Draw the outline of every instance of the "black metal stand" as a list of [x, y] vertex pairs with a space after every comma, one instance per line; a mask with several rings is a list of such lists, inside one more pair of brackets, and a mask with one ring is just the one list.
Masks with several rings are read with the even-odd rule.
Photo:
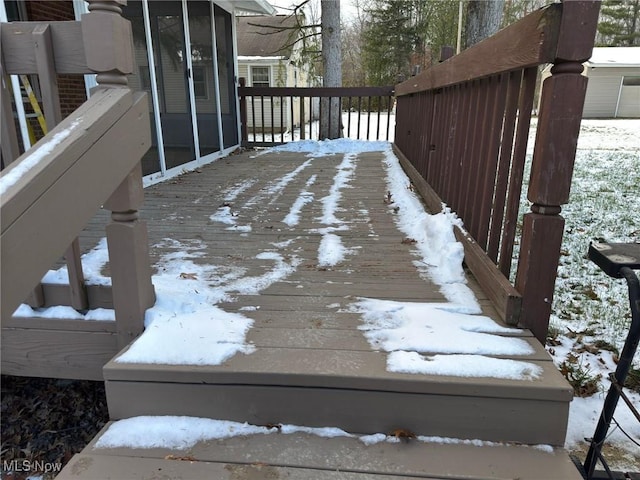
[[632, 410], [640, 422], [640, 416], [624, 393], [623, 388], [640, 340], [640, 281], [633, 270], [640, 269], [640, 243], [624, 244], [593, 243], [589, 248], [589, 258], [595, 263], [608, 275], [614, 278], [625, 278], [628, 285], [630, 305], [632, 316], [631, 325], [615, 373], [611, 375], [611, 386], [604, 403], [603, 409], [583, 465], [587, 480], [593, 479], [596, 465], [599, 460], [604, 467], [608, 478], [615, 479], [613, 475], [601, 453], [602, 447], [605, 439], [619, 399], [622, 398]]

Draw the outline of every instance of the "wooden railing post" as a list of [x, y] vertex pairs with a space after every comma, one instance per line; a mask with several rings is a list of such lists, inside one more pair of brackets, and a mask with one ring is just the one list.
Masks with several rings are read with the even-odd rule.
[[3, 67], [0, 64], [0, 85], [1, 123], [0, 146], [2, 158], [2, 168], [6, 167], [17, 158], [20, 154], [16, 128], [13, 114], [11, 106], [11, 96], [9, 92], [9, 77], [4, 75]]
[[443, 62], [450, 58], [454, 56], [455, 52], [455, 51], [454, 47], [450, 46], [442, 46], [440, 52], [439, 62]]
[[540, 342], [545, 343], [551, 309], [565, 220], [560, 215], [562, 205], [568, 203], [578, 137], [587, 83], [587, 78], [581, 75], [583, 64], [591, 56], [599, 9], [599, 2], [587, 1], [569, 1], [563, 3], [563, 12], [554, 64], [551, 70], [552, 76], [544, 80], [528, 195], [528, 199], [532, 202], [531, 212], [524, 216], [519, 264], [516, 279], [516, 288], [523, 296], [521, 324], [532, 331]]
[[[46, 129], [45, 134], [52, 129], [62, 121], [62, 115], [59, 96], [57, 77], [54, 63], [53, 44], [51, 36], [51, 27], [47, 24], [42, 24], [33, 29], [32, 36], [38, 74], [45, 115]], [[65, 251], [64, 256], [68, 269], [71, 306], [79, 311], [85, 309], [89, 306], [81, 260], [81, 251], [78, 238], [76, 238]], [[44, 295], [40, 299], [38, 293], [42, 292], [42, 285], [35, 289], [33, 297], [36, 304], [43, 305]]]
[[[141, 164], [137, 165], [105, 203], [104, 208], [111, 211], [111, 222], [107, 227], [107, 237], [112, 284], [113, 301], [116, 317], [119, 347], [124, 347], [143, 331], [145, 310], [155, 303], [155, 295], [151, 279], [146, 222], [139, 220], [138, 211], [144, 200]], [[99, 88], [128, 87], [127, 75], [133, 72], [133, 49], [131, 23], [121, 16], [121, 5], [126, 4], [126, 0], [89, 0], [89, 13], [82, 16], [82, 29], [88, 67], [96, 72]]]
[[[247, 113], [247, 98], [241, 90], [240, 95], [240, 109], [241, 131], [241, 145], [245, 146], [248, 141]], [[244, 88], [246, 85], [246, 80], [243, 76], [239, 80], [239, 84], [240, 88]]]
[[133, 73], [133, 36], [130, 22], [121, 16], [122, 11], [121, 7], [127, 4], [127, 0], [88, 0], [89, 6], [89, 13], [82, 16], [82, 34], [88, 68], [97, 73], [96, 80], [100, 86], [116, 87], [120, 86], [125, 88], [128, 84], [127, 75]]
[[142, 184], [142, 170], [140, 164], [122, 183], [105, 204], [105, 208], [111, 211], [111, 222], [106, 228], [112, 284], [112, 292], [117, 324], [118, 340], [120, 347], [124, 347], [143, 331], [145, 311], [155, 303], [155, 295], [151, 279], [146, 222], [139, 219], [138, 210], [144, 200]]

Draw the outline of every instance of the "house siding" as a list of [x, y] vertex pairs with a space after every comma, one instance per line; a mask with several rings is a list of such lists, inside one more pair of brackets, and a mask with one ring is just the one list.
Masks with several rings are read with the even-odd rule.
[[[602, 47], [596, 62], [585, 62], [583, 75], [587, 76], [588, 81], [583, 112], [583, 118], [640, 118], [640, 85], [634, 84], [623, 85], [623, 77], [640, 77], [640, 62], [636, 53], [626, 50], [639, 50], [635, 47]], [[550, 75], [551, 64], [542, 71], [542, 88], [544, 88], [544, 82]], [[603, 52], [611, 48], [618, 52]], [[613, 59], [603, 61], [608, 58]]]
[[[308, 76], [304, 70], [297, 67], [286, 60], [244, 62], [240, 60], [238, 65], [239, 77], [246, 79], [247, 86], [252, 86], [251, 66], [270, 66], [270, 86], [277, 87], [308, 87]], [[290, 130], [292, 123], [291, 98], [286, 97], [281, 100], [274, 97], [274, 113], [272, 119], [270, 114], [271, 104], [269, 99], [265, 97], [264, 104], [265, 117], [264, 122], [265, 133], [271, 133], [272, 130], [278, 133], [282, 130], [281, 121], [285, 131]], [[252, 108], [251, 98], [249, 96], [247, 100], [248, 116], [247, 123], [250, 133], [253, 133], [254, 124], [253, 117], [253, 111], [255, 111], [255, 123], [256, 133], [262, 133], [262, 103], [260, 98], [256, 98]], [[296, 96], [293, 100], [293, 125], [297, 128], [300, 124], [300, 98]], [[308, 99], [305, 103], [305, 122], [310, 120]], [[279, 108], [282, 101], [282, 116]]]
[[640, 118], [640, 86], [622, 86], [622, 77], [627, 76], [640, 76], [640, 67], [589, 67], [586, 72], [589, 79], [586, 95], [583, 118], [612, 118], [617, 117]]
[[[640, 85], [636, 84], [632, 85], [622, 85], [619, 106], [617, 113], [618, 117], [627, 118], [640, 118]], [[629, 76], [640, 77], [640, 68], [636, 69], [628, 69], [631, 70], [630, 74], [625, 74]]]
[[[273, 98], [273, 117], [271, 114], [271, 101], [270, 97], [261, 98], [257, 97], [252, 102], [252, 98], [248, 96], [247, 101], [248, 114], [247, 125], [251, 133], [255, 125], [256, 133], [261, 133], [264, 126], [265, 133], [269, 133], [273, 132], [277, 133], [288, 130], [291, 124], [290, 115], [290, 98]], [[286, 71], [280, 66], [281, 62], [263, 62], [239, 63], [238, 68], [240, 77], [246, 78], [247, 82], [247, 86], [252, 86], [251, 67], [255, 66], [264, 67], [269, 67], [270, 71], [270, 86], [286, 86]], [[263, 109], [265, 117], [263, 124], [262, 117]], [[281, 113], [281, 104], [282, 106], [282, 116]], [[255, 113], [255, 123], [254, 120], [254, 111]]]

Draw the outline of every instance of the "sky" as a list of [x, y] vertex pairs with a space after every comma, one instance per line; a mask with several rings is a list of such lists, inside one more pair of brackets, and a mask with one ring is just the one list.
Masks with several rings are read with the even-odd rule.
[[[348, 22], [350, 19], [355, 17], [357, 10], [355, 5], [357, 0], [341, 0], [340, 4], [341, 12], [341, 18], [343, 22]], [[298, 1], [294, 0], [269, 0], [269, 3], [278, 9], [278, 13], [289, 13], [289, 11], [277, 7], [290, 7], [293, 5], [300, 3], [301, 0]], [[314, 1], [319, 4], [319, 0], [311, 0]], [[319, 12], [319, 6], [318, 9]]]

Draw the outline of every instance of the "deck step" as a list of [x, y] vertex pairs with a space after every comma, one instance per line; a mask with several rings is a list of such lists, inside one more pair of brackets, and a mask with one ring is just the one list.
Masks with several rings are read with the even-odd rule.
[[418, 434], [530, 444], [563, 445], [572, 391], [542, 349], [532, 362], [542, 367], [544, 374], [536, 380], [515, 380], [402, 374], [386, 372], [384, 352], [360, 350], [329, 350], [321, 348], [284, 348], [277, 345], [273, 347], [261, 347], [249, 355], [239, 354], [219, 366], [176, 366], [109, 362], [104, 370], [110, 415], [113, 420], [145, 415], [178, 415], [222, 419], [255, 424], [284, 423], [318, 427], [332, 425], [348, 431], [369, 434], [407, 427]]
[[358, 438], [344, 437], [325, 438], [309, 433], [279, 433], [238, 436], [220, 440], [203, 441], [181, 451], [164, 448], [95, 448], [96, 443], [112, 424], [108, 424], [100, 435], [69, 463], [56, 480], [111, 479], [139, 479], [162, 478], [199, 480], [204, 478], [227, 479], [264, 479], [283, 478], [313, 480], [363, 480], [369, 478], [384, 480], [416, 478], [481, 480], [546, 479], [578, 480], [582, 478], [564, 450], [511, 445], [455, 442], [413, 440], [406, 442], [389, 438], [378, 443], [367, 445]]

